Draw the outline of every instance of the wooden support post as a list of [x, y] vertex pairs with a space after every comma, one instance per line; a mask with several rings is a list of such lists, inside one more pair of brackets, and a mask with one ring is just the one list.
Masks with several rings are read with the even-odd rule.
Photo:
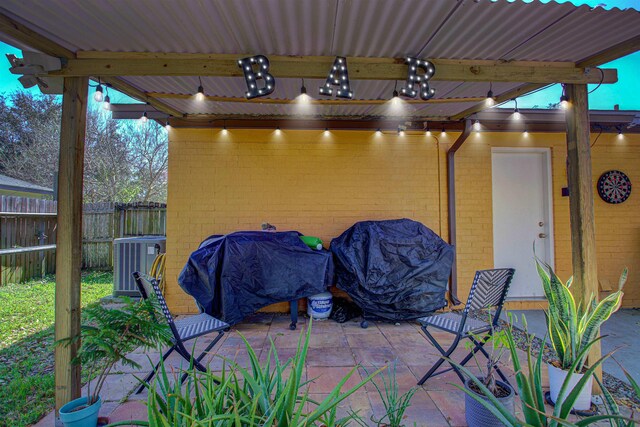
[[[573, 272], [574, 280], [572, 286], [572, 292], [575, 298], [586, 303], [593, 296], [598, 297], [598, 283], [595, 235], [594, 206], [590, 141], [590, 126], [589, 119], [587, 86], [584, 84], [568, 85], [564, 86], [569, 100], [569, 107], [566, 112], [568, 165], [568, 185], [570, 193], [570, 214]], [[600, 343], [596, 343], [591, 349], [588, 360], [594, 363], [600, 356], [601, 352]]]
[[[82, 199], [84, 152], [88, 82], [88, 77], [64, 78], [58, 178], [58, 199], [55, 308], [55, 340], [80, 335], [80, 315], [82, 232]], [[56, 412], [67, 402], [80, 396], [81, 388], [80, 378], [81, 366], [70, 363], [77, 353], [78, 344], [69, 346], [55, 346], [55, 396]]]

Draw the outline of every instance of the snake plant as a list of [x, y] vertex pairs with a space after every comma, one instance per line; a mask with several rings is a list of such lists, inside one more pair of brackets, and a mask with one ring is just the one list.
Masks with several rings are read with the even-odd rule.
[[626, 267], [620, 276], [618, 290], [598, 302], [593, 294], [587, 304], [577, 302], [570, 289], [573, 278], [569, 278], [565, 285], [549, 265], [536, 259], [536, 265], [538, 273], [542, 281], [543, 289], [549, 305], [548, 309], [545, 313], [547, 322], [548, 332], [552, 345], [558, 357], [562, 370], [574, 369], [578, 373], [583, 370], [587, 354], [582, 350], [597, 337], [600, 327], [620, 306], [623, 294], [622, 289], [626, 281], [628, 273]]

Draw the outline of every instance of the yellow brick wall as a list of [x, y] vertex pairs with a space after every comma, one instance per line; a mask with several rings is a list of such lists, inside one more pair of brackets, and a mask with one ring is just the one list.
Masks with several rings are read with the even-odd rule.
[[167, 238], [167, 299], [173, 311], [194, 311], [193, 301], [178, 287], [176, 278], [189, 255], [210, 234], [259, 229], [262, 222], [267, 221], [277, 226], [279, 230], [296, 230], [308, 235], [320, 236], [327, 244], [356, 221], [407, 217], [421, 222], [440, 234], [441, 199], [439, 174], [445, 172], [439, 160], [436, 140], [417, 133], [401, 137], [392, 132], [377, 136], [372, 131], [335, 131], [325, 137], [322, 131], [304, 131], [284, 130], [279, 136], [272, 130], [231, 130], [225, 135], [218, 129], [196, 130], [172, 129], [170, 133]]
[[[569, 213], [569, 198], [561, 196], [561, 189], [566, 186], [566, 145], [564, 133], [532, 133], [525, 137], [522, 133], [477, 133], [473, 132], [456, 155], [457, 244], [459, 293], [460, 298], [467, 295], [476, 269], [493, 267], [492, 236], [491, 147], [549, 147], [552, 155], [554, 234], [556, 272], [565, 281], [571, 274], [571, 249]], [[640, 202], [640, 192], [636, 189], [625, 203], [618, 205], [606, 204], [597, 194], [595, 187], [599, 176], [607, 170], [618, 169], [626, 173], [633, 183], [640, 183], [640, 135], [626, 135], [620, 140], [616, 134], [602, 134], [593, 147], [592, 156], [594, 199], [596, 223], [596, 241], [598, 257], [598, 273], [600, 280], [608, 281], [615, 286], [623, 267], [628, 265], [630, 272], [622, 304], [627, 307], [640, 307]], [[542, 306], [537, 302], [511, 302], [509, 308], [537, 308]]]
[[[189, 255], [205, 237], [212, 234], [259, 228], [265, 220], [282, 230], [295, 230], [320, 237], [327, 243], [358, 220], [407, 217], [422, 222], [447, 239], [446, 149], [459, 135], [452, 133], [435, 138], [419, 133], [397, 136], [393, 131], [377, 137], [372, 131], [332, 131], [328, 137], [321, 131], [283, 130], [279, 136], [272, 130], [230, 130], [225, 135], [218, 129], [171, 129], [170, 134], [167, 239], [167, 299], [173, 311], [194, 312], [194, 302], [177, 286], [177, 277]], [[527, 139], [519, 133], [473, 133], [456, 156], [459, 297], [466, 297], [475, 270], [493, 267], [491, 179], [491, 146], [521, 146], [552, 147], [556, 267], [561, 277], [566, 278], [571, 270], [568, 199], [558, 195], [565, 184], [565, 134], [531, 134]], [[624, 302], [626, 306], [640, 306], [639, 274], [633, 268], [640, 265], [640, 247], [639, 194], [633, 194], [627, 202], [619, 206], [607, 205], [596, 196], [596, 211], [600, 276], [614, 282], [623, 264], [630, 266], [631, 273]], [[594, 181], [605, 169], [620, 168], [637, 183], [640, 163], [640, 138], [627, 136], [622, 142], [607, 134], [601, 137], [594, 148]], [[513, 308], [530, 308], [531, 304], [511, 303]]]

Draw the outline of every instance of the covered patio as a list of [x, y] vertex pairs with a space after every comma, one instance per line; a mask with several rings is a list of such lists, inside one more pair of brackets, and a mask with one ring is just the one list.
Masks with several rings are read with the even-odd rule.
[[[0, 38], [13, 46], [53, 57], [53, 65], [29, 63], [41, 86], [63, 86], [63, 108], [58, 179], [58, 218], [56, 312], [56, 338], [74, 337], [80, 333], [80, 255], [85, 121], [90, 81], [126, 94], [142, 103], [110, 105], [115, 119], [159, 120], [169, 131], [169, 168], [166, 297], [172, 312], [184, 314], [198, 311], [190, 296], [180, 288], [176, 280], [189, 255], [206, 236], [254, 228], [267, 218], [285, 229], [301, 229], [329, 241], [355, 221], [407, 216], [423, 222], [457, 249], [449, 288], [451, 301], [466, 299], [475, 270], [494, 267], [490, 170], [492, 148], [530, 145], [550, 151], [555, 245], [548, 255], [563, 278], [574, 274], [573, 294], [582, 301], [599, 294], [603, 277], [614, 281], [620, 267], [597, 257], [591, 131], [612, 135], [625, 132], [624, 150], [609, 141], [598, 146], [636, 171], [640, 126], [631, 126], [633, 118], [595, 123], [589, 114], [587, 85], [616, 83], [617, 70], [598, 67], [640, 49], [640, 14], [636, 11], [522, 1], [305, 1], [163, 2], [140, 1], [116, 4], [93, 1], [59, 1], [54, 8], [43, 8], [36, 0], [6, 0], [0, 8]], [[357, 364], [375, 366], [399, 360], [398, 383], [409, 388], [437, 358], [414, 324], [377, 324], [365, 331], [354, 324], [316, 323], [306, 378], [316, 378], [311, 393], [326, 394], [326, 384]], [[446, 375], [419, 389], [407, 419], [422, 425], [464, 425], [463, 398]], [[511, 117], [493, 120], [482, 111], [556, 83], [563, 83], [564, 118], [533, 120], [513, 122]], [[262, 314], [236, 326], [263, 352], [271, 335], [285, 357], [298, 335], [287, 330], [288, 320], [272, 314]], [[70, 364], [77, 347], [56, 347], [56, 409], [81, 394], [80, 367]], [[367, 416], [381, 410], [374, 391], [366, 388], [352, 397], [349, 405]], [[242, 361], [241, 341], [233, 331], [219, 345], [219, 353]], [[135, 383], [132, 375], [124, 373], [109, 386], [115, 397], [129, 394]], [[640, 307], [637, 272], [631, 272], [626, 307]], [[511, 308], [531, 309], [545, 306], [541, 299], [515, 298], [508, 303]], [[344, 63], [346, 68], [337, 81], [332, 71]], [[635, 263], [639, 252], [632, 248], [625, 259]], [[338, 97], [323, 95], [321, 87], [331, 87]], [[625, 235], [636, 233], [636, 222], [630, 221]], [[589, 355], [592, 361], [600, 354], [597, 344]], [[476, 120], [483, 131], [471, 137]], [[299, 96], [308, 92], [312, 99], [301, 103]], [[256, 68], [262, 59], [268, 62], [267, 68]], [[571, 195], [568, 199], [559, 192], [566, 187]], [[418, 59], [421, 72], [410, 69]], [[398, 104], [400, 90], [406, 99]], [[304, 168], [318, 163], [316, 171]]]

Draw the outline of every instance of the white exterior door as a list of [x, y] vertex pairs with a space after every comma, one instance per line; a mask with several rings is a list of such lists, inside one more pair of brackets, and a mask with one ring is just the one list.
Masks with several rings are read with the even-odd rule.
[[534, 242], [537, 256], [541, 259], [553, 266], [553, 252], [552, 195], [550, 153], [550, 149], [493, 148], [492, 155], [493, 210], [494, 262], [496, 268], [503, 267], [515, 268], [515, 273], [507, 299], [536, 299], [545, 297], [535, 267], [533, 250]]

